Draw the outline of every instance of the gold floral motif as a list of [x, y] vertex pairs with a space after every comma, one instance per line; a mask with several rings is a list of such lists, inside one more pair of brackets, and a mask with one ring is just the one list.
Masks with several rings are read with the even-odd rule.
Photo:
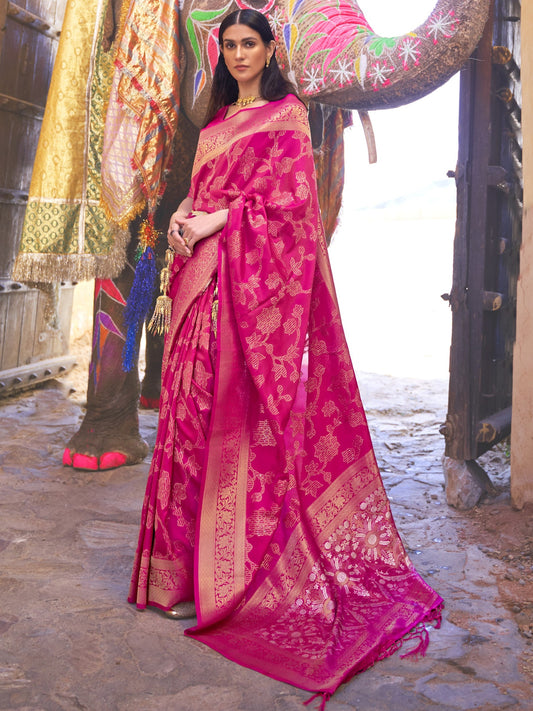
[[324, 464], [329, 462], [335, 457], [339, 450], [339, 442], [335, 435], [329, 431], [326, 435], [322, 435], [314, 446], [315, 448], [315, 454], [318, 460]]
[[267, 447], [276, 447], [276, 441], [272, 432], [272, 429], [268, 420], [266, 419], [261, 419], [254, 431], [254, 439], [258, 446]]
[[262, 333], [266, 335], [270, 335], [280, 327], [281, 323], [281, 311], [275, 306], [274, 306], [261, 310], [259, 317], [257, 319], [257, 326], [259, 330]]

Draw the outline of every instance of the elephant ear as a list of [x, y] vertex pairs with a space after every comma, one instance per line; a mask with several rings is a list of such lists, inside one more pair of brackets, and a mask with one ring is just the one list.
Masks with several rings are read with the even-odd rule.
[[338, 222], [338, 217], [341, 206], [344, 183], [344, 129], [353, 124], [351, 112], [334, 107], [319, 104], [315, 102], [309, 102], [309, 115], [317, 182], [318, 196], [327, 244], [329, 244]]
[[323, 142], [324, 136], [324, 114], [323, 105], [317, 102], [310, 102], [308, 108], [308, 115], [311, 133], [311, 137], [313, 150], [319, 150]]

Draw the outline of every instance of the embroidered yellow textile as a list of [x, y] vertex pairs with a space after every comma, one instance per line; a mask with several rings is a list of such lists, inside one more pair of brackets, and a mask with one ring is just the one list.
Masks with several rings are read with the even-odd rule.
[[179, 74], [178, 55], [179, 20], [178, 5], [174, 0], [136, 0], [130, 7], [117, 48], [115, 73], [107, 112], [102, 167], [102, 201], [109, 219], [123, 227], [147, 206], [152, 215], [165, 186], [165, 171], [169, 169], [173, 138], [176, 130], [179, 105]]
[[110, 228], [100, 202], [100, 170], [105, 113], [112, 77], [112, 55], [102, 50], [102, 36], [107, 0], [69, 0], [51, 83], [34, 166], [20, 249], [13, 273], [14, 280], [42, 282], [114, 277], [123, 269], [128, 234]]

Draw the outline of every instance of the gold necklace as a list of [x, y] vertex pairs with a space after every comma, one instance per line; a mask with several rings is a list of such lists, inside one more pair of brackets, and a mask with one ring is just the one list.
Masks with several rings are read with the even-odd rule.
[[240, 107], [244, 107], [249, 105], [260, 98], [259, 96], [247, 96], [249, 97], [238, 98], [234, 103], [235, 106]]

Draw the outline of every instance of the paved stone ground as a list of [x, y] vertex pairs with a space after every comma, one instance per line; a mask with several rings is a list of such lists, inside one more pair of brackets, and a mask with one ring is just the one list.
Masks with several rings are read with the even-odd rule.
[[[233, 664], [206, 647], [181, 635], [188, 623], [168, 619], [154, 611], [139, 612], [125, 603], [148, 463], [102, 473], [74, 472], [61, 466], [62, 447], [78, 425], [83, 411], [75, 395], [69, 398], [67, 385], [52, 382], [42, 389], [0, 401], [2, 436], [0, 457], [0, 709], [118, 711], [300, 711], [309, 694]], [[446, 411], [446, 383], [437, 381], [419, 381], [363, 374], [359, 378], [384, 479], [399, 530], [419, 571], [446, 599], [443, 628], [431, 632], [428, 655], [418, 662], [393, 656], [343, 686], [328, 705], [328, 711], [445, 711], [533, 709], [531, 695], [533, 676], [533, 522], [530, 510], [516, 512], [510, 507], [508, 458], [503, 447], [482, 459], [499, 494], [470, 512], [458, 512], [446, 506], [440, 460], [443, 446], [438, 430]], [[157, 414], [147, 411], [141, 415], [143, 435], [154, 444]]]

